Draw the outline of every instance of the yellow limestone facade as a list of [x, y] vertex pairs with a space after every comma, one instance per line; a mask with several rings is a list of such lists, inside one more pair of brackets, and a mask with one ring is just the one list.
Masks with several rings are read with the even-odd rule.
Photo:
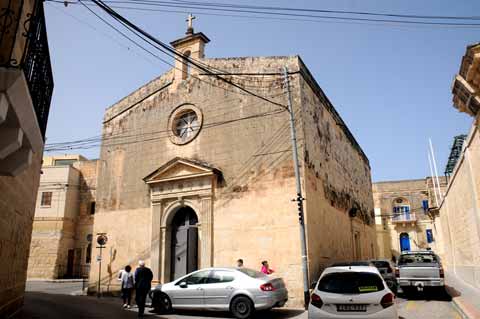
[[[261, 100], [196, 69], [184, 61], [176, 63], [176, 68], [151, 81], [106, 110], [103, 123], [103, 133], [97, 191], [97, 211], [94, 222], [94, 234], [106, 233], [108, 241], [102, 256], [101, 292], [118, 292], [117, 273], [128, 264], [135, 266], [139, 260], [144, 260], [154, 273], [154, 282], [167, 282], [190, 270], [213, 266], [234, 266], [237, 259], [242, 257], [246, 267], [260, 270], [262, 260], [268, 260], [276, 275], [283, 277], [289, 291], [289, 306], [303, 305], [303, 289], [297, 204], [291, 201], [296, 195], [288, 113], [280, 106]], [[302, 186], [305, 203], [306, 231], [310, 278], [316, 280], [325, 266], [337, 261], [372, 258], [377, 255], [370, 167], [367, 158], [339, 115], [306, 67], [298, 56], [280, 57], [205, 58], [205, 45], [210, 40], [203, 34], [190, 31], [187, 36], [172, 43], [180, 52], [227, 74], [228, 79], [281, 105], [286, 105], [283, 69], [286, 65], [289, 70], [299, 147]], [[97, 264], [91, 268], [89, 289], [93, 293], [97, 288], [98, 268]], [[185, 243], [186, 257], [176, 249]]]
[[445, 266], [458, 277], [473, 286], [480, 288], [480, 139], [479, 128], [474, 124], [463, 146], [462, 152], [449, 181], [440, 210], [440, 224], [442, 231], [442, 248], [439, 252]]
[[88, 276], [91, 262], [93, 221], [95, 210], [95, 195], [99, 164], [98, 160], [90, 160], [78, 155], [44, 156], [40, 182], [37, 197], [28, 264], [27, 279], [36, 279], [81, 278]]
[[[394, 256], [397, 257], [404, 250], [420, 250], [431, 249], [438, 252], [442, 234], [440, 226], [435, 222], [439, 220], [437, 215], [438, 209], [433, 187], [433, 179], [430, 177], [422, 179], [377, 182], [373, 184], [373, 194], [375, 209], [375, 214], [377, 233], [377, 238], [379, 257], [383, 259], [390, 259]], [[444, 177], [439, 177], [440, 189], [444, 189], [446, 185], [446, 181]]]

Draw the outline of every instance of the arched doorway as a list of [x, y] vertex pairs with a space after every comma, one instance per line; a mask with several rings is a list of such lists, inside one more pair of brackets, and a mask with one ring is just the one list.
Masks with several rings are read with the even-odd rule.
[[181, 208], [176, 212], [171, 224], [172, 229], [171, 236], [171, 280], [174, 280], [186, 274], [198, 269], [198, 233], [196, 224], [199, 222], [196, 213], [192, 208], [186, 206]]
[[400, 250], [403, 251], [410, 251], [410, 241], [408, 233], [401, 233], [400, 236]]

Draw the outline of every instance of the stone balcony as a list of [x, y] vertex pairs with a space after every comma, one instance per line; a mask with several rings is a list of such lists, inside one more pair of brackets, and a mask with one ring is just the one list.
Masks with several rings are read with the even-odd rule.
[[0, 17], [0, 143], [0, 175], [9, 176], [16, 176], [31, 164], [32, 155], [37, 152], [42, 153], [53, 87], [53, 83], [42, 0], [16, 0], [14, 1], [1, 1], [0, 6], [2, 13]]
[[414, 224], [417, 222], [417, 218], [415, 213], [401, 213], [397, 214], [394, 214], [392, 218], [392, 223], [397, 224], [401, 224], [405, 225], [410, 224]]
[[480, 106], [480, 43], [468, 46], [465, 56], [463, 57], [459, 73], [455, 78], [452, 85], [453, 101], [454, 106], [460, 111], [475, 117], [479, 114]]

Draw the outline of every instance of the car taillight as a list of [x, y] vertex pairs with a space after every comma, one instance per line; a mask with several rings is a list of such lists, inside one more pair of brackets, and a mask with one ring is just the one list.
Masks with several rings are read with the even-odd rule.
[[311, 296], [311, 304], [316, 307], [321, 308], [323, 306], [323, 302], [320, 297], [320, 296], [314, 293]]
[[395, 268], [395, 275], [398, 279], [400, 276], [399, 269], [397, 268]]
[[260, 287], [261, 290], [264, 291], [274, 291], [275, 289], [271, 283], [265, 283], [267, 284], [262, 284]]
[[381, 304], [383, 308], [386, 308], [392, 306], [394, 303], [394, 298], [395, 298], [393, 294], [391, 293], [387, 293], [389, 294], [384, 295], [381, 301]]
[[440, 278], [444, 278], [444, 272], [443, 268], [440, 268], [439, 272], [440, 276]]

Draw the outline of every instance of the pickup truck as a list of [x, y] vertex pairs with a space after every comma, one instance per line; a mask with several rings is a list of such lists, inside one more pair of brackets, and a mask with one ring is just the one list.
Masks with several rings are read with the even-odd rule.
[[431, 251], [414, 251], [412, 252], [405, 252], [400, 255], [395, 273], [398, 284], [404, 292], [415, 288], [419, 291], [423, 291], [424, 287], [437, 288], [444, 288], [444, 272], [439, 257]]

